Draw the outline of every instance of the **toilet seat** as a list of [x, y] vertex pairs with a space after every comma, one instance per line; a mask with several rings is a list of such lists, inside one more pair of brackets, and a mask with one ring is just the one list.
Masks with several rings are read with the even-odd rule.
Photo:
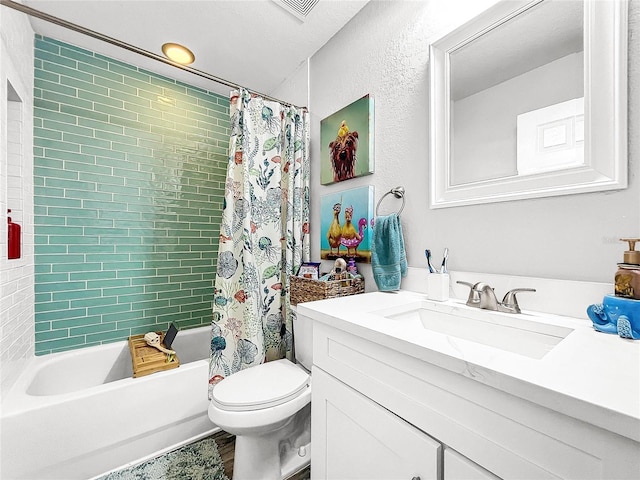
[[211, 402], [218, 408], [225, 411], [247, 411], [264, 409], [283, 404], [299, 396], [308, 389], [310, 381], [310, 375], [301, 368], [288, 360], [284, 359], [269, 362], [237, 372], [217, 384], [213, 389]]

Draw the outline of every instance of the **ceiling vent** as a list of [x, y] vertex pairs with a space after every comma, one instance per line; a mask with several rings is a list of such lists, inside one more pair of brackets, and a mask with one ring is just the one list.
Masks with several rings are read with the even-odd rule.
[[293, 15], [300, 20], [304, 22], [311, 11], [315, 6], [319, 0], [271, 0], [276, 4], [285, 10]]

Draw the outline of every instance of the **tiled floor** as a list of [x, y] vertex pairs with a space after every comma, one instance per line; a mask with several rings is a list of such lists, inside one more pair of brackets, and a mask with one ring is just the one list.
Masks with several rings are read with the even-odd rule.
[[[222, 458], [225, 470], [225, 473], [230, 480], [232, 478], [234, 458], [235, 436], [223, 431], [221, 431], [214, 435], [214, 437], [218, 446], [218, 450]], [[310, 467], [308, 467], [303, 470], [288, 478], [288, 480], [310, 480]]]

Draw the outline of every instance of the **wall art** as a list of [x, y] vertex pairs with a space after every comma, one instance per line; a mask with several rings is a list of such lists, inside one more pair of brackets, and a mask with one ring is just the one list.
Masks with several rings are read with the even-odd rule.
[[365, 186], [321, 196], [321, 258], [327, 260], [335, 259], [341, 257], [347, 259], [352, 258], [357, 262], [371, 263], [372, 230], [374, 219], [374, 186]]
[[327, 117], [321, 121], [320, 135], [321, 139], [321, 184], [325, 185], [373, 173], [374, 169], [374, 100], [369, 94], [365, 96]]

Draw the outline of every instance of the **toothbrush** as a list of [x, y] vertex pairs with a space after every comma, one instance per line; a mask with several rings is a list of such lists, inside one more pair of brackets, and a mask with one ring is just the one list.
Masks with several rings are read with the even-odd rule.
[[425, 254], [427, 262], [427, 266], [430, 273], [437, 273], [437, 272], [433, 267], [431, 264], [431, 253], [429, 249], [425, 249]]
[[444, 274], [448, 273], [447, 265], [448, 259], [449, 249], [445, 247], [444, 251], [442, 264], [441, 268], [440, 273]]

